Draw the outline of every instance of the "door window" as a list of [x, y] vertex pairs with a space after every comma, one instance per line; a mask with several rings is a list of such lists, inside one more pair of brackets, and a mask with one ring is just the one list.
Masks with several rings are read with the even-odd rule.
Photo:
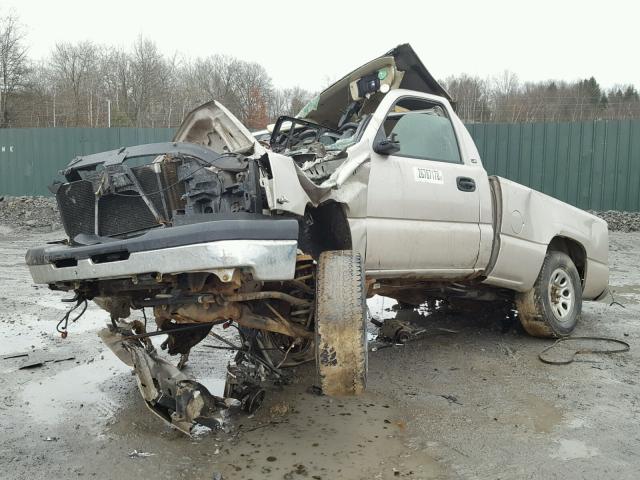
[[453, 163], [461, 163], [461, 158], [453, 126], [443, 107], [438, 104], [419, 99], [408, 98], [399, 100], [390, 111], [386, 118], [383, 126], [386, 137], [393, 139], [399, 143], [400, 150], [393, 155]]

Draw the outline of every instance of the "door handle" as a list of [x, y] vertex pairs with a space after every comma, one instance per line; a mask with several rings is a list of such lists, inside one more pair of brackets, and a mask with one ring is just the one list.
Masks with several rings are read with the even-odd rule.
[[474, 192], [476, 189], [476, 185], [475, 181], [471, 178], [467, 177], [457, 177], [457, 187], [460, 191], [467, 192]]

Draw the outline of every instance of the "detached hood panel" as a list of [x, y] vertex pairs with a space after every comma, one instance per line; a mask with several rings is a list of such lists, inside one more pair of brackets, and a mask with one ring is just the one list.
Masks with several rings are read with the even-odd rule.
[[444, 97], [451, 102], [450, 95], [437, 81], [426, 68], [411, 46], [408, 44], [403, 44], [384, 54], [387, 56], [394, 56], [397, 69], [404, 72], [403, 78], [399, 88], [419, 91]]
[[229, 110], [217, 101], [211, 101], [193, 110], [186, 116], [174, 138], [173, 142], [182, 142], [193, 143], [205, 146], [218, 153], [232, 152], [237, 153], [251, 153], [254, 147], [255, 139], [249, 131]]
[[[349, 105], [357, 96], [357, 82], [365, 77], [377, 76], [381, 85], [387, 83], [387, 90], [401, 88], [437, 95], [451, 100], [450, 95], [432, 76], [409, 44], [403, 44], [359, 67], [327, 88], [311, 101], [296, 116], [333, 128], [337, 126], [338, 112], [345, 112]], [[385, 95], [383, 89], [370, 95], [372, 99], [381, 98]]]

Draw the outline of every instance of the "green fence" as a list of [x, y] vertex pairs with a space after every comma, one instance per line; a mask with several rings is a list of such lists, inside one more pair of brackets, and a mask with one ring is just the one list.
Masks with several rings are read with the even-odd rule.
[[499, 175], [523, 184], [584, 209], [640, 211], [640, 120], [621, 120], [562, 123], [482, 124], [473, 124], [467, 126], [477, 145], [484, 165], [489, 173]]
[[[484, 164], [489, 173], [503, 176], [585, 209], [640, 211], [640, 120], [625, 121], [601, 121], [566, 123], [474, 124], [467, 125], [477, 145]], [[0, 195], [48, 195], [47, 187], [61, 169], [76, 155], [92, 153], [130, 145], [171, 140], [174, 129], [146, 129], [124, 128], [100, 129], [78, 128], [51, 128], [47, 129], [0, 129]]]
[[37, 128], [27, 129], [0, 129], [0, 195], [50, 195], [47, 188], [58, 175], [58, 171], [68, 164], [75, 156], [115, 149], [119, 147], [147, 143], [152, 143], [171, 140], [175, 130], [166, 128]]

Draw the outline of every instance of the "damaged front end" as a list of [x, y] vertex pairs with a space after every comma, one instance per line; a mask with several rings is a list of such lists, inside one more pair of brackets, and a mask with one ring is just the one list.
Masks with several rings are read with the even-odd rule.
[[[53, 290], [73, 291], [76, 304], [90, 299], [110, 314], [111, 325], [100, 335], [120, 359], [134, 368], [142, 396], [152, 412], [187, 434], [195, 423], [218, 427], [228, 409], [256, 410], [264, 397], [264, 382], [285, 382], [287, 377], [281, 367], [300, 364], [312, 359], [313, 260], [299, 249], [300, 217], [273, 209], [263, 186], [272, 175], [268, 154], [224, 107], [212, 101], [189, 114], [173, 142], [141, 145], [76, 158], [62, 173], [66, 180], [53, 185], [68, 240], [30, 249], [25, 257], [35, 283], [47, 283]], [[229, 366], [226, 393], [216, 395], [182, 371], [192, 347], [210, 337], [224, 344], [218, 347], [239, 352]], [[162, 358], [149, 339], [157, 334], [167, 338], [159, 347], [170, 355], [181, 356], [176, 367]], [[237, 340], [232, 342], [212, 332], [214, 324], [234, 325], [238, 329]], [[146, 315], [152, 310], [158, 331], [146, 332]], [[136, 311], [145, 316], [144, 325], [131, 314]]]

